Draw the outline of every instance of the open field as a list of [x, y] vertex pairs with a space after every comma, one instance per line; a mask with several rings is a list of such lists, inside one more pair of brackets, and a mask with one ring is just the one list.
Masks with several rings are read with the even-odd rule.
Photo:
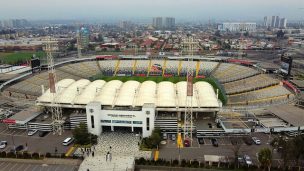
[[35, 53], [36, 57], [40, 58], [45, 56], [45, 53], [41, 51], [39, 52], [24, 52], [8, 53], [0, 53], [0, 59], [1, 63], [6, 64], [11, 64], [11, 65], [24, 63], [25, 62], [30, 59]]

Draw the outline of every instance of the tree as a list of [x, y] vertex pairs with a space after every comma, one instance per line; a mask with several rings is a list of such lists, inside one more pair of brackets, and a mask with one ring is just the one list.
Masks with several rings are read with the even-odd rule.
[[281, 30], [280, 29], [277, 33], [277, 38], [284, 38], [285, 32], [284, 32]]
[[242, 146], [242, 141], [241, 143], [240, 139], [233, 137], [235, 138], [231, 138], [231, 144], [232, 142], [231, 150], [233, 151], [234, 157], [235, 166], [239, 165], [238, 164], [238, 160], [239, 152]]
[[153, 147], [157, 147], [161, 141], [161, 131], [158, 129], [154, 129], [152, 132], [151, 137], [150, 135], [151, 142], [153, 146]]
[[244, 34], [245, 37], [248, 37], [249, 36], [249, 32], [247, 30]]
[[290, 143], [289, 143], [282, 137], [277, 137], [273, 139], [270, 143], [270, 144], [273, 148], [277, 149], [277, 150], [280, 154], [280, 158], [282, 159], [283, 169], [287, 167], [286, 166], [288, 160], [290, 156], [291, 147]]
[[291, 148], [290, 153], [292, 158], [293, 157], [295, 159], [297, 167], [298, 165], [299, 167], [299, 171], [301, 167], [299, 164], [300, 159], [304, 157], [304, 136], [302, 135], [300, 136], [298, 136], [294, 138], [290, 144], [291, 144]]
[[88, 132], [86, 125], [84, 123], [80, 123], [78, 127], [77, 127], [72, 131], [73, 135], [73, 136], [75, 139], [75, 143], [78, 144], [83, 145], [90, 144], [90, 134]]
[[214, 34], [215, 36], [220, 37], [221, 37], [220, 31], [218, 29]]
[[266, 169], [267, 167], [268, 169], [268, 171], [270, 171], [272, 159], [272, 153], [270, 149], [268, 148], [264, 148], [260, 150], [258, 154], [258, 159], [262, 166], [263, 167]]

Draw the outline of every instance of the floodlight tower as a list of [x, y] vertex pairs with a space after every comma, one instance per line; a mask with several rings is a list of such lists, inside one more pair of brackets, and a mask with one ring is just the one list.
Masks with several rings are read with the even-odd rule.
[[52, 53], [53, 52], [55, 48], [54, 46], [56, 43], [56, 41], [55, 41], [50, 38], [49, 38], [46, 44], [46, 48], [45, 49], [47, 56], [48, 71], [49, 79], [49, 83], [51, 98], [51, 105], [50, 110], [52, 117], [52, 122], [53, 134], [56, 134], [61, 135], [63, 131], [63, 125], [64, 121], [62, 117], [62, 110], [57, 103], [56, 99], [57, 97], [57, 93], [58, 89], [57, 84], [56, 72], [54, 66], [54, 61]]
[[193, 54], [194, 50], [198, 47], [198, 42], [191, 36], [189, 36], [183, 39], [183, 49], [185, 49], [188, 54], [187, 71], [187, 86], [186, 103], [184, 119], [184, 130], [183, 128], [184, 134], [184, 140], [189, 139], [191, 143], [191, 147], [192, 146], [193, 124], [193, 103], [192, 105], [193, 97], [193, 67]]

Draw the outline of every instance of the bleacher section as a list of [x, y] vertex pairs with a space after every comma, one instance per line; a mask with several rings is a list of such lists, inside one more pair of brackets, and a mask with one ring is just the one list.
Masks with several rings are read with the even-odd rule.
[[218, 79], [221, 83], [225, 83], [243, 79], [245, 78], [259, 74], [260, 73], [256, 70], [252, 68], [234, 64], [224, 63], [223, 64], [222, 63], [213, 74], [214, 77]]
[[[211, 75], [219, 80], [223, 85], [228, 96], [228, 105], [254, 105], [279, 102], [293, 98], [293, 94], [283, 87], [278, 85], [280, 81], [265, 74], [261, 74], [256, 70], [252, 68], [240, 65], [230, 63], [226, 63], [206, 61], [193, 61], [190, 65], [194, 72], [194, 76], [202, 77]], [[181, 60], [156, 59], [150, 60], [141, 60], [100, 60], [76, 61], [72, 63], [60, 64], [62, 65], [56, 67], [57, 81], [67, 78], [78, 80], [83, 78], [87, 79], [100, 73], [106, 76], [160, 76], [168, 77], [175, 76], [186, 76], [187, 72], [188, 62]], [[42, 91], [41, 85], [43, 85], [46, 91], [49, 87], [47, 70], [40, 73], [36, 73], [31, 76], [29, 76], [5, 89], [3, 93], [7, 96], [11, 96], [19, 98], [27, 98], [36, 99], [36, 97], [41, 95]]]
[[183, 61], [172, 60], [168, 60], [166, 66], [165, 73], [169, 75], [176, 76], [178, 76], [178, 70], [179, 64]]
[[280, 85], [277, 85], [273, 86], [258, 90], [254, 91], [232, 95], [228, 96], [228, 105], [251, 105], [255, 104], [256, 105], [266, 103], [274, 103], [279, 101], [293, 98], [293, 94], [288, 90], [284, 87]]
[[207, 76], [211, 74], [211, 72], [215, 69], [218, 64], [218, 62], [213, 62], [199, 61], [199, 70], [197, 74], [197, 76], [202, 76], [202, 75], [206, 76], [207, 74]]
[[118, 71], [117, 69], [116, 76], [127, 76], [132, 75], [132, 71], [134, 66], [135, 60], [134, 61], [132, 60], [121, 60], [119, 64]]
[[116, 65], [118, 61], [119, 60], [107, 60], [103, 61], [98, 61], [101, 68], [101, 73], [106, 76], [112, 76], [114, 74]]
[[274, 79], [269, 76], [263, 74], [259, 74], [251, 77], [236, 81], [223, 84], [224, 87], [227, 95], [230, 95], [240, 93], [257, 90], [263, 88], [279, 84], [279, 80]]

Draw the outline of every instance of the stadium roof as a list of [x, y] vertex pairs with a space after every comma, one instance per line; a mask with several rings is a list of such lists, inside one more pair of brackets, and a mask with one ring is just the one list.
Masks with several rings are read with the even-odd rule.
[[[137, 106], [141, 107], [146, 103], [154, 103], [158, 107], [186, 107], [186, 100], [187, 85], [186, 81], [179, 82], [176, 84], [166, 81], [158, 83], [158, 84], [152, 81], [146, 81], [142, 83], [135, 81], [128, 81], [124, 83], [118, 80], [114, 80], [107, 82], [101, 80], [97, 80], [93, 82], [83, 79], [76, 81], [69, 79], [65, 79], [58, 82], [56, 87], [57, 93], [55, 100], [58, 104], [73, 105], [85, 105], [91, 102], [96, 101], [105, 106]], [[201, 108], [220, 107], [217, 97], [212, 87], [209, 83], [201, 81], [203, 82], [197, 82], [193, 85], [194, 87], [192, 101], [192, 106], [195, 108]], [[52, 95], [49, 89], [37, 99], [37, 103], [41, 105], [51, 103]], [[189, 97], [189, 104], [191, 99]]]

